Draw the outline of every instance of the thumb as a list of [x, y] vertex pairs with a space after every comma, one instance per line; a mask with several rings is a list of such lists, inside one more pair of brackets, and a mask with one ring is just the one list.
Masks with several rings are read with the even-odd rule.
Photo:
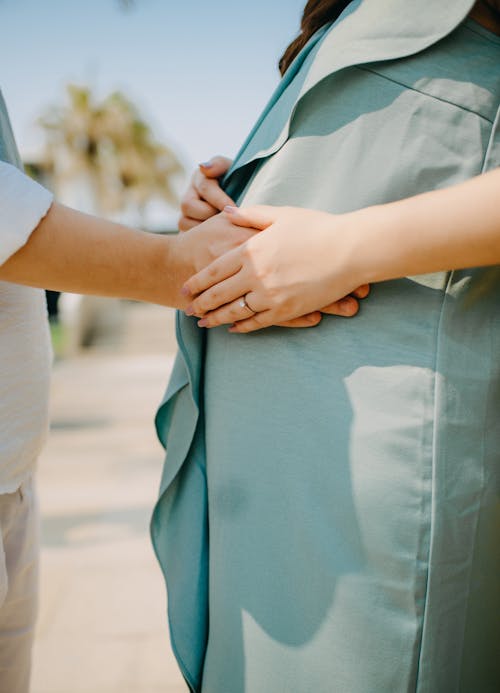
[[262, 230], [266, 229], [274, 223], [276, 219], [276, 208], [271, 206], [260, 205], [241, 208], [230, 206], [224, 207], [224, 212], [229, 220], [234, 224], [239, 226], [252, 228]]
[[209, 161], [198, 164], [202, 173], [208, 178], [218, 178], [224, 174], [230, 167], [232, 163], [232, 160], [226, 157], [220, 156], [213, 156]]

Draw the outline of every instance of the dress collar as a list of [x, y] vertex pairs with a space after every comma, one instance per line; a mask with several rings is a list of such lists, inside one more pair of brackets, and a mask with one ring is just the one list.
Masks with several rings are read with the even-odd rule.
[[[291, 107], [284, 115], [284, 121], [278, 135], [274, 134], [271, 141], [262, 135], [262, 125], [289, 83], [297, 74], [303, 61], [299, 55], [286, 73], [279, 86], [235, 160], [225, 179], [225, 186], [230, 189], [229, 181], [234, 172], [251, 162], [274, 154], [287, 140], [292, 119], [299, 103], [307, 93], [327, 77], [340, 70], [356, 65], [402, 58], [415, 54], [433, 45], [453, 31], [466, 17], [474, 4], [473, 0], [377, 0], [358, 0], [349, 6], [330, 30], [319, 33], [312, 40], [320, 46]], [[257, 136], [259, 147], [253, 141]]]

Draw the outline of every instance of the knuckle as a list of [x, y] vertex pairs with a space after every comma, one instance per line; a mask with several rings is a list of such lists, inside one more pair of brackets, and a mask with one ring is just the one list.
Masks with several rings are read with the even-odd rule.
[[208, 291], [200, 295], [197, 300], [196, 305], [198, 311], [204, 314], [213, 309], [217, 307], [217, 295], [212, 292]]
[[266, 319], [262, 317], [260, 313], [257, 313], [251, 320], [250, 322], [259, 327], [262, 327], [268, 324]]
[[190, 206], [191, 208], [191, 202], [190, 198], [185, 197], [181, 199], [180, 205], [180, 209], [183, 215], [185, 216], [189, 216]]
[[186, 217], [182, 216], [179, 220], [178, 225], [178, 229], [181, 231], [188, 231], [192, 226], [193, 225], [191, 221]]
[[202, 300], [193, 301], [192, 308], [194, 315], [199, 316], [204, 315], [206, 311], [206, 309]]
[[203, 198], [207, 196], [209, 194], [210, 188], [210, 182], [207, 178], [203, 177], [198, 183], [197, 189], [200, 194]]
[[[252, 261], [257, 255], [254, 244], [252, 243], [252, 239], [250, 239], [242, 246], [241, 250], [242, 256], [245, 260]], [[245, 233], [243, 230], [243, 236]]]
[[201, 181], [205, 179], [204, 175], [201, 171], [197, 169], [193, 174], [191, 179], [191, 183], [190, 190], [192, 190], [196, 195], [196, 192], [198, 188]]
[[286, 313], [291, 313], [294, 309], [294, 300], [290, 297], [280, 297], [280, 293], [278, 289], [272, 288], [267, 292], [272, 301], [280, 306], [280, 310]]
[[185, 288], [187, 297], [190, 304], [193, 304], [194, 300], [197, 299], [198, 295], [200, 292], [199, 287], [199, 283], [194, 276], [192, 277], [183, 284]]
[[220, 291], [217, 289], [211, 289], [207, 294], [207, 300], [210, 304], [220, 302]]
[[242, 227], [239, 227], [238, 233], [234, 233], [235, 244], [238, 245], [246, 242], [253, 237], [255, 233], [251, 229], [247, 229]]
[[255, 277], [263, 286], [268, 287], [269, 276], [267, 271], [266, 271], [264, 267], [258, 266], [256, 266], [254, 270], [255, 276]]
[[191, 296], [196, 295], [198, 292], [198, 283], [194, 278], [190, 278], [184, 285], [189, 292]]

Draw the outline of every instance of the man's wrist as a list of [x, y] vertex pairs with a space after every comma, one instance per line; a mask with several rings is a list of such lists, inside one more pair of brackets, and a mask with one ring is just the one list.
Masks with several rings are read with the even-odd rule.
[[186, 234], [182, 233], [162, 237], [159, 255], [161, 269], [160, 273], [165, 279], [168, 289], [165, 293], [165, 299], [164, 303], [177, 308], [184, 308], [187, 304], [187, 299], [181, 294], [181, 289], [186, 280], [194, 274], [196, 270], [193, 265], [192, 256], [189, 250], [189, 244], [185, 241]]

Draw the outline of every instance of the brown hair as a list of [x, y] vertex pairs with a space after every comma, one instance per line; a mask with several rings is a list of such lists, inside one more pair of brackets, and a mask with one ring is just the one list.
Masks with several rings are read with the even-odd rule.
[[351, 0], [308, 0], [303, 12], [301, 23], [301, 31], [298, 37], [288, 46], [280, 60], [279, 65], [280, 72], [283, 75], [293, 60], [309, 40], [314, 33], [324, 25], [337, 19], [346, 7], [350, 4]]

